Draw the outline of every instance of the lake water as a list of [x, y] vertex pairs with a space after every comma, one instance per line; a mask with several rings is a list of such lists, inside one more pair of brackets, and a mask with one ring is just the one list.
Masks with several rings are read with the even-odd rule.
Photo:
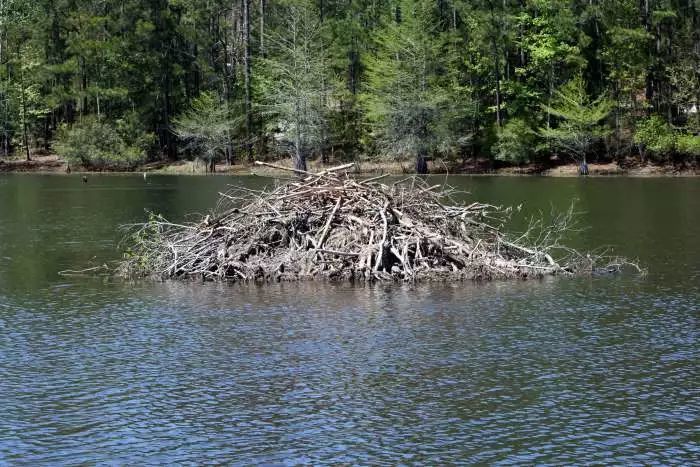
[[189, 283], [128, 283], [101, 277], [63, 277], [58, 271], [81, 269], [118, 258], [119, 225], [142, 220], [150, 209], [176, 220], [212, 206], [218, 192], [233, 182], [256, 187], [271, 181], [262, 178], [93, 176], [83, 185], [79, 176], [1, 175], [0, 180], [0, 464], [48, 465], [105, 464], [448, 464], [452, 463], [549, 464], [699, 464], [700, 460], [700, 179], [579, 179], [452, 177], [449, 183], [469, 191], [476, 200], [510, 204], [524, 203], [523, 213], [566, 208], [575, 197], [585, 231], [574, 233], [571, 243], [581, 249], [610, 244], [617, 253], [637, 258], [650, 272], [644, 279], [632, 274], [604, 277], [455, 285], [351, 287], [347, 285], [301, 284], [253, 286]]

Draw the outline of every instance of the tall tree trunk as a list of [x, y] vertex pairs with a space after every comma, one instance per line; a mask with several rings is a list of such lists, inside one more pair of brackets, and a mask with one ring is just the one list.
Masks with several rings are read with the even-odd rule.
[[[235, 75], [232, 71], [233, 66], [231, 65], [233, 61], [233, 57], [229, 55], [230, 46], [228, 42], [228, 33], [220, 34], [220, 29], [217, 21], [216, 31], [218, 36], [222, 42], [224, 54], [223, 61], [220, 71], [222, 78], [223, 91], [227, 110], [227, 115], [231, 116], [231, 106], [233, 98], [233, 91], [234, 83], [232, 82]], [[232, 129], [229, 128], [226, 155], [228, 164], [231, 165], [235, 162], [235, 153], [233, 145], [234, 137], [232, 134]], [[219, 63], [212, 51], [212, 59], [214, 63]]]
[[500, 26], [496, 20], [493, 2], [489, 0], [489, 7], [492, 26], [494, 30], [491, 33], [491, 41], [494, 64], [495, 82], [496, 87], [495, 91], [496, 109], [496, 121], [499, 128], [502, 124], [501, 113], [500, 109], [501, 107], [500, 79], [501, 79], [500, 64], [500, 60], [497, 42], [497, 34], [500, 38], [501, 34]]
[[553, 62], [550, 66], [549, 75], [548, 97], [547, 120], [547, 129], [551, 128], [551, 115], [550, 108], [552, 104], [552, 101], [554, 89], [554, 65]]
[[28, 135], [28, 122], [27, 118], [28, 116], [27, 107], [26, 90], [24, 76], [24, 69], [20, 56], [20, 62], [19, 66], [20, 70], [20, 90], [21, 88], [20, 97], [21, 103], [20, 101], [22, 116], [22, 121], [23, 143], [25, 148], [26, 156], [26, 161], [31, 161], [31, 157], [30, 153]]
[[82, 93], [81, 104], [81, 114], [80, 112], [81, 119], [84, 114], [87, 114], [88, 100], [87, 94], [88, 80], [86, 68], [86, 61], [84, 57], [80, 57], [81, 69], [81, 89]]
[[[7, 96], [3, 94], [2, 96], [3, 100], [2, 108], [3, 116], [3, 128], [2, 153], [3, 157], [7, 157], [9, 154], [9, 146], [8, 142], [9, 138], [8, 131], [8, 111]], [[4, 62], [3, 61], [3, 57], [4, 47], [3, 49], [4, 32], [0, 29], [0, 63]], [[4, 10], [4, 1], [0, 0], [0, 9]], [[7, 90], [9, 87], [9, 72], [8, 75], [8, 85]]]
[[[649, 57], [649, 61], [645, 81], [645, 96], [647, 104], [651, 104], [654, 97], [654, 65], [653, 61], [655, 60], [652, 54], [651, 48], [647, 48]], [[642, 22], [645, 30], [649, 35], [651, 26], [649, 17], [650, 9], [649, 0], [642, 0], [641, 10]]]
[[[694, 31], [692, 35], [693, 51], [695, 57], [696, 69], [700, 69], [700, 15], [693, 1], [689, 0], [689, 4], [691, 5], [692, 13], [692, 26]], [[696, 124], [699, 130], [700, 128], [700, 86], [696, 87], [695, 102], [696, 112], [695, 114]]]
[[299, 143], [296, 143], [295, 148], [294, 169], [301, 171], [306, 171], [307, 169], [306, 158], [304, 152], [302, 148], [300, 148]]
[[168, 159], [173, 160], [177, 159], [177, 153], [172, 134], [170, 125], [171, 109], [171, 82], [170, 67], [168, 66], [166, 70], [166, 75], [164, 84], [165, 88], [162, 111], [163, 113], [163, 127], [162, 129], [163, 141]]
[[[296, 170], [307, 171], [306, 159], [302, 141], [300, 123], [299, 119], [297, 118], [295, 128], [295, 143], [294, 141], [295, 148], [294, 167]], [[297, 104], [297, 116], [299, 115], [300, 110]]]
[[300, 146], [302, 145], [301, 140], [297, 133], [295, 140], [295, 148], [294, 167], [296, 170], [305, 171], [307, 170], [306, 158], [305, 156], [304, 149]]
[[259, 51], [260, 56], [263, 57], [265, 56], [264, 39], [264, 31], [265, 9], [265, 0], [260, 0], [260, 28]]
[[416, 173], [423, 175], [428, 173], [427, 158], [425, 152], [422, 148], [418, 150], [416, 158], [416, 165], [415, 167]]
[[502, 127], [501, 110], [501, 104], [500, 81], [500, 61], [498, 56], [496, 43], [494, 38], [493, 44], [494, 52], [494, 60], [495, 82], [496, 80], [495, 86], [496, 120], [498, 127]]
[[45, 116], [44, 121], [44, 132], [43, 145], [43, 149], [48, 152], [49, 148], [50, 148], [51, 130], [51, 119]]
[[253, 162], [252, 140], [252, 126], [251, 103], [251, 58], [250, 35], [250, 0], [242, 0], [243, 4], [244, 54], [244, 64], [245, 108], [246, 148], [247, 158], [249, 162]]

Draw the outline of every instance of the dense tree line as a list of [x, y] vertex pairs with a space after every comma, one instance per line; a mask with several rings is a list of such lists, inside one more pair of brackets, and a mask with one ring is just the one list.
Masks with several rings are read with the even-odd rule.
[[82, 164], [132, 166], [147, 160], [204, 157], [232, 162], [291, 155], [301, 169], [309, 157], [342, 160], [365, 158], [411, 158], [421, 172], [430, 158], [456, 162], [477, 156], [512, 163], [566, 159], [696, 159], [700, 154], [700, 1], [696, 0], [5, 0], [0, 0], [0, 157], [18, 153], [30, 158], [36, 150], [55, 151]]

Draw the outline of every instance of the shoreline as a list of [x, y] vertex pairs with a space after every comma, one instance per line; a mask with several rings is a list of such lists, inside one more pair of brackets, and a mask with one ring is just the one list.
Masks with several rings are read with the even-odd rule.
[[[61, 159], [53, 154], [49, 156], [37, 156], [30, 161], [22, 160], [0, 160], [0, 174], [12, 173], [65, 175], [72, 174], [98, 174], [125, 175], [139, 173], [147, 173], [155, 175], [195, 175], [262, 176], [269, 177], [284, 176], [288, 177], [289, 173], [282, 170], [246, 163], [230, 165], [223, 163], [217, 164], [215, 173], [206, 173], [206, 164], [200, 161], [157, 162], [146, 164], [133, 170], [87, 170], [81, 167], [68, 171], [68, 165]], [[437, 161], [430, 162], [430, 175], [444, 175], [538, 177], [565, 178], [579, 177], [577, 164], [573, 163], [544, 167], [533, 164], [493, 168], [488, 161], [478, 160], [462, 166], [450, 167]], [[616, 162], [608, 163], [589, 163], [589, 177], [599, 178], [612, 177], [651, 178], [700, 177], [700, 167], [680, 167], [669, 163], [661, 165], [649, 164], [632, 164], [628, 167], [622, 167]], [[365, 162], [359, 161], [353, 173], [359, 175], [412, 175], [412, 163], [387, 161], [373, 162]], [[329, 167], [317, 161], [308, 161], [308, 171], [319, 171]], [[283, 159], [276, 164], [291, 167], [291, 159]], [[342, 163], [338, 162], [330, 166]]]

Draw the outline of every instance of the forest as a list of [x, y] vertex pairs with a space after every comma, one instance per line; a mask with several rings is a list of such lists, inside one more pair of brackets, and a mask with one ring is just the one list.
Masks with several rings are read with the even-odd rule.
[[351, 161], [408, 161], [418, 174], [428, 171], [428, 162], [457, 166], [478, 158], [505, 165], [593, 161], [697, 165], [700, 155], [700, 0], [41, 0], [0, 0], [0, 158], [31, 158], [38, 154], [57, 154], [73, 164], [89, 168], [133, 169], [148, 162], [201, 159], [235, 164], [291, 157], [297, 169], [304, 170], [309, 160], [341, 163]]

